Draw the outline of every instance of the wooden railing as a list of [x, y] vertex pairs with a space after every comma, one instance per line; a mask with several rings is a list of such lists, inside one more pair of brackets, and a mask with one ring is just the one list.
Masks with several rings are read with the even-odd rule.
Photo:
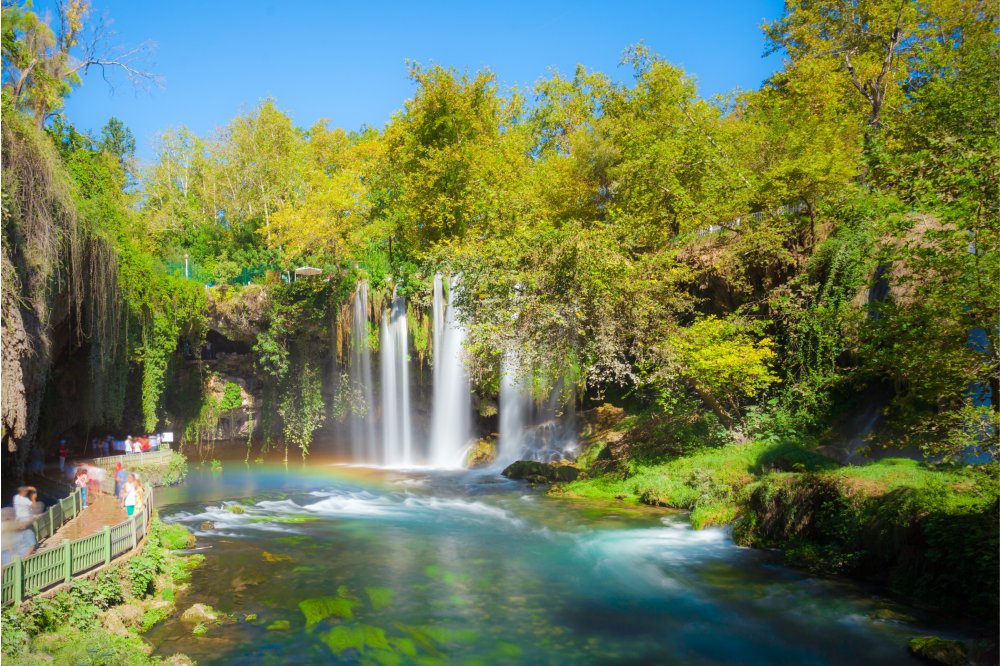
[[[15, 558], [3, 568], [0, 583], [0, 598], [2, 605], [19, 604], [26, 599], [57, 585], [70, 582], [74, 578], [108, 564], [113, 560], [136, 548], [143, 540], [152, 522], [153, 500], [152, 488], [148, 488], [143, 510], [114, 526], [105, 526], [102, 531], [76, 540], [68, 540], [56, 547], [34, 554], [23, 559]], [[33, 521], [37, 538], [40, 530], [49, 530], [48, 537], [57, 529], [55, 515], [69, 518], [57, 524], [60, 526], [79, 513], [81, 499], [79, 489]]]
[[69, 496], [58, 501], [43, 513], [33, 519], [31, 527], [34, 533], [36, 544], [51, 536], [63, 525], [70, 521], [81, 511], [82, 505], [81, 491], [77, 489]]

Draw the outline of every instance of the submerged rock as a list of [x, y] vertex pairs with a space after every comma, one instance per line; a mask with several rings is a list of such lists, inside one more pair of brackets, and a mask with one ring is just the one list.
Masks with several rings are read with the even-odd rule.
[[962, 642], [954, 640], [947, 640], [932, 636], [925, 636], [912, 639], [909, 643], [909, 651], [916, 656], [931, 662], [948, 666], [964, 666], [969, 663], [967, 648]]
[[184, 611], [180, 618], [182, 622], [190, 624], [216, 623], [220, 621], [220, 616], [217, 611], [210, 606], [205, 604], [197, 603]]
[[545, 463], [533, 461], [520, 460], [507, 467], [502, 473], [507, 478], [518, 480], [524, 480], [534, 484], [541, 484], [574, 481], [585, 473], [581, 469], [569, 463]]

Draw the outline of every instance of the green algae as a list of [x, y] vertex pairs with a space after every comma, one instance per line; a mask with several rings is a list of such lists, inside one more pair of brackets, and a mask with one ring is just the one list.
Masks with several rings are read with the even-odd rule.
[[388, 607], [392, 602], [395, 594], [393, 589], [385, 587], [366, 587], [366, 592], [369, 598], [372, 609], [376, 611], [380, 611]]
[[385, 631], [381, 628], [365, 624], [344, 624], [338, 625], [319, 636], [335, 654], [339, 655], [348, 650], [355, 650], [362, 654], [368, 648], [384, 651], [393, 654], [390, 644], [385, 635]]
[[275, 541], [285, 544], [295, 546], [300, 544], [306, 541], [308, 541], [308, 537], [302, 536], [285, 536], [276, 538]]
[[291, 628], [291, 623], [287, 620], [277, 620], [267, 625], [266, 629], [270, 631], [279, 630], [287, 630]]
[[298, 605], [306, 620], [307, 629], [327, 618], [333, 616], [343, 619], [353, 619], [353, 609], [360, 601], [348, 592], [346, 586], [341, 585], [338, 589], [337, 596], [329, 596], [312, 598], [301, 601]]

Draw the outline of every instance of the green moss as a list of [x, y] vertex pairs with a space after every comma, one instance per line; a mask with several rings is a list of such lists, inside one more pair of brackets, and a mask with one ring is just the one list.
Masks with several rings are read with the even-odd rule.
[[289, 630], [291, 627], [289, 620], [276, 620], [267, 625], [266, 629], [270, 631], [283, 630]]
[[366, 587], [366, 592], [369, 598], [373, 610], [378, 611], [385, 609], [392, 603], [394, 596], [394, 592], [391, 588], [383, 587]]
[[476, 630], [437, 626], [427, 626], [422, 628], [423, 632], [438, 643], [444, 645], [450, 645], [475, 642], [480, 634]]
[[195, 636], [202, 636], [208, 633], [208, 628], [206, 625], [199, 623], [192, 630], [192, 634]]
[[233, 514], [244, 514], [246, 511], [246, 507], [238, 503], [234, 503], [226, 505], [226, 510]]
[[505, 642], [501, 642], [496, 645], [494, 653], [496, 657], [503, 659], [514, 659], [522, 657], [523, 651], [521, 647], [515, 644]]
[[356, 597], [350, 596], [342, 585], [338, 590], [338, 595], [313, 598], [302, 600], [298, 605], [305, 618], [308, 629], [328, 617], [333, 616], [344, 619], [353, 619], [353, 608], [359, 603]]
[[908, 645], [910, 652], [917, 656], [930, 661], [948, 666], [965, 666], [968, 662], [968, 652], [966, 646], [960, 641], [942, 639], [934, 636], [926, 636], [911, 639]]
[[187, 528], [180, 524], [176, 523], [163, 524], [159, 531], [160, 542], [167, 548], [173, 550], [185, 549], [193, 547], [195, 543], [195, 537]]
[[172, 607], [168, 607], [164, 608], [147, 608], [143, 615], [140, 631], [144, 633], [154, 626], [154, 625], [168, 617], [172, 611]]
[[340, 655], [347, 650], [355, 650], [359, 652], [363, 651], [365, 646], [365, 632], [360, 626], [354, 625], [337, 625], [320, 636], [334, 654]]

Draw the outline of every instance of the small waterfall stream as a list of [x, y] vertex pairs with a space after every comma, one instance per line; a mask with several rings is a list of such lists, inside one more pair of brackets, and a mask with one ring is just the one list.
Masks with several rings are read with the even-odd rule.
[[446, 302], [442, 275], [438, 273], [434, 277], [433, 296], [434, 347], [433, 368], [433, 399], [430, 444], [429, 449], [429, 463], [436, 467], [461, 467], [463, 463], [462, 456], [471, 435], [471, 389], [463, 362], [463, 345], [466, 332], [456, 319], [453, 299], [457, 286], [457, 280], [453, 277], [450, 283]]
[[362, 280], [357, 283], [352, 312], [350, 379], [353, 387], [360, 392], [364, 400], [364, 413], [359, 414], [352, 410], [350, 417], [351, 448], [354, 461], [377, 461], [375, 422], [376, 418], [369, 337], [369, 306], [367, 281]]
[[499, 402], [499, 437], [496, 462], [495, 466], [505, 466], [519, 459], [524, 449], [524, 439], [527, 415], [531, 407], [531, 395], [520, 386], [516, 371], [516, 364], [508, 357], [502, 366]]
[[412, 415], [410, 409], [409, 357], [405, 298], [394, 294], [390, 310], [382, 315], [380, 351], [382, 414], [383, 433], [381, 463], [390, 466], [407, 466], [413, 464]]
[[524, 385], [527, 380], [520, 376], [516, 363], [509, 358], [504, 363], [501, 373], [500, 402], [500, 429], [497, 455], [495, 466], [505, 466], [520, 459], [548, 462], [574, 458], [577, 452], [574, 405], [572, 399], [566, 405], [561, 383], [553, 387], [548, 398], [543, 404], [534, 399], [530, 388]]

